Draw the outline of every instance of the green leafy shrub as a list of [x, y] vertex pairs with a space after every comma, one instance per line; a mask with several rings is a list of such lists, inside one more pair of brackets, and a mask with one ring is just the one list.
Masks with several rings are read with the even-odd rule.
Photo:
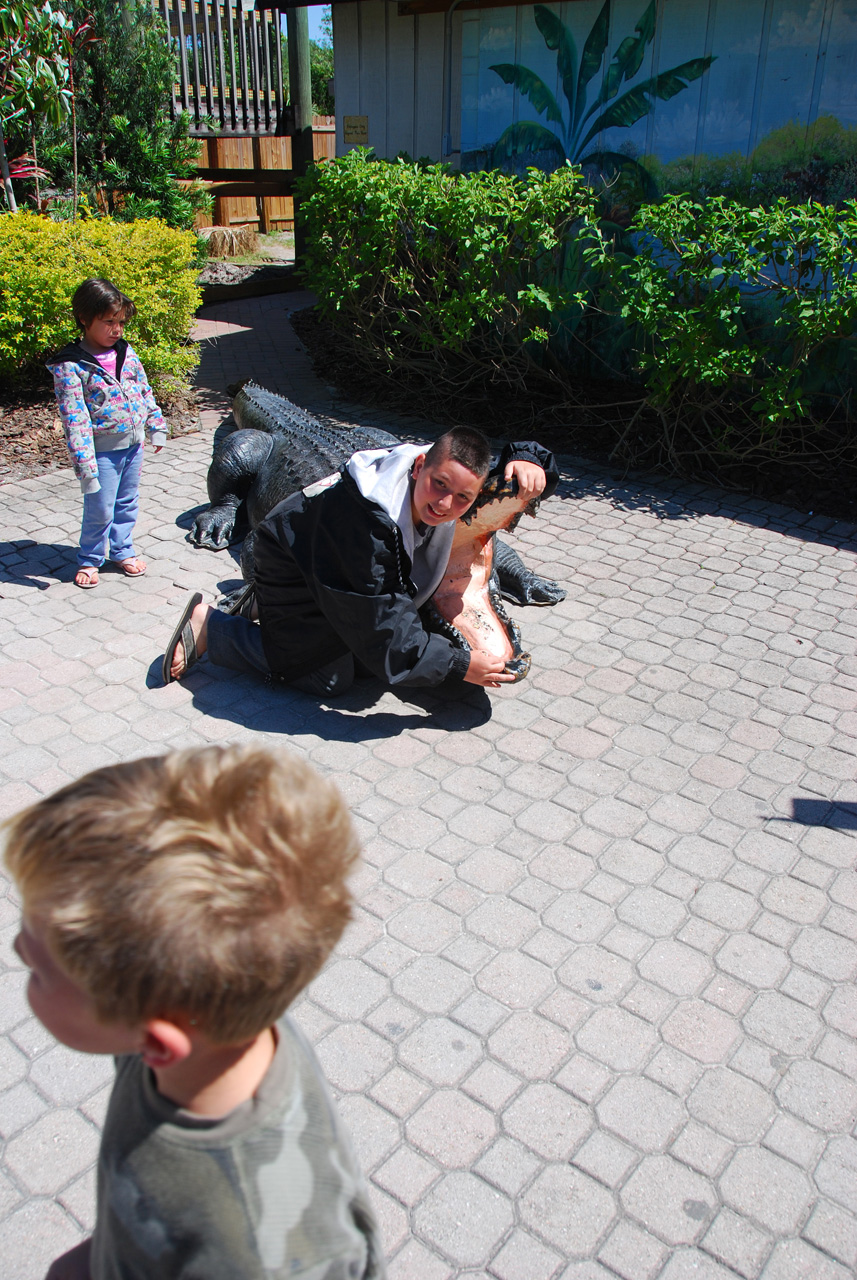
[[665, 465], [683, 473], [730, 478], [730, 468], [857, 456], [851, 397], [857, 365], [857, 202], [843, 208], [780, 200], [768, 209], [715, 198], [699, 202], [676, 195], [642, 207], [626, 232], [604, 219], [604, 204], [569, 164], [551, 175], [531, 169], [525, 181], [493, 171], [455, 176], [445, 166], [378, 162], [357, 151], [313, 170], [301, 188], [300, 214], [309, 232], [305, 275], [351, 364], [352, 375], [362, 370], [411, 396], [424, 389], [449, 417], [475, 416], [490, 394], [495, 422], [521, 416], [521, 406], [580, 403], [581, 377], [623, 378], [631, 384], [621, 394], [596, 396], [623, 409], [603, 425], [613, 433], [613, 454], [634, 465]]
[[532, 170], [527, 182], [495, 171], [460, 175], [451, 173], [446, 166], [375, 161], [367, 151], [355, 150], [339, 160], [315, 167], [301, 185], [300, 215], [308, 234], [303, 276], [316, 294], [322, 314], [332, 320], [357, 361], [376, 372], [406, 371], [413, 378], [447, 383], [452, 396], [466, 387], [479, 395], [486, 385], [535, 385], [563, 376], [552, 343], [567, 346], [569, 330], [578, 328], [585, 309], [577, 300], [587, 291], [590, 274], [582, 261], [583, 228], [595, 215], [597, 199], [577, 170], [567, 165], [551, 175]]
[[160, 218], [173, 228], [191, 229], [197, 211], [211, 212], [213, 199], [195, 178], [200, 142], [187, 136], [187, 117], [181, 115], [175, 122], [161, 120], [150, 128], [131, 124], [126, 117], [113, 117], [112, 156], [104, 164], [101, 177], [106, 186], [106, 195], [113, 217], [123, 222], [141, 218]]
[[190, 263], [197, 250], [193, 233], [177, 231], [154, 219], [121, 224], [108, 219], [84, 219], [76, 223], [52, 221], [27, 212], [0, 217], [0, 374], [11, 378], [40, 363], [48, 353], [74, 338], [78, 333], [70, 309], [71, 296], [83, 279], [94, 275], [110, 279], [135, 302], [138, 312], [126, 334], [140, 356], [157, 392], [167, 394], [176, 383], [185, 381], [198, 362], [198, 349], [186, 339], [201, 296]]
[[[714, 458], [783, 458], [794, 455], [797, 436], [788, 424], [800, 424], [801, 450], [814, 448], [804, 429], [835, 417], [842, 425], [852, 420], [851, 391], [855, 372], [857, 304], [857, 202], [848, 202], [842, 212], [817, 204], [792, 205], [783, 197], [771, 208], [749, 208], [721, 197], [698, 203], [686, 196], [670, 196], [658, 205], [642, 206], [631, 228], [638, 236], [635, 255], [619, 258], [597, 227], [598, 247], [587, 249], [588, 260], [611, 284], [623, 317], [637, 328], [636, 355], [648, 402], [665, 429], [659, 443], [669, 461], [685, 470], [699, 469], [698, 462]], [[838, 443], [853, 448], [853, 432], [847, 432]]]

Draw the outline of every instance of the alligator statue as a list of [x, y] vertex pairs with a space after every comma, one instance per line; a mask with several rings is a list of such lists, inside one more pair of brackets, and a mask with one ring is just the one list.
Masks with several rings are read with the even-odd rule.
[[[209, 507], [196, 517], [187, 539], [197, 546], [218, 550], [226, 549], [244, 517], [249, 530], [241, 548], [241, 569], [246, 585], [254, 581], [253, 530], [273, 507], [293, 493], [330, 478], [357, 450], [392, 447], [402, 442], [387, 432], [359, 427], [344, 429], [328, 425], [288, 400], [249, 381], [234, 395], [233, 415], [238, 428], [217, 441], [208, 474]], [[504, 609], [503, 598], [517, 604], [553, 605], [567, 595], [559, 585], [528, 570], [514, 549], [494, 536], [498, 530], [512, 530], [525, 512], [534, 516], [539, 499], [528, 502], [518, 497], [516, 482], [506, 483], [502, 475], [491, 473], [474, 505], [458, 523], [447, 573], [437, 591], [421, 612], [427, 629], [447, 635], [459, 648], [481, 648], [504, 660], [507, 672], [521, 680], [530, 668], [530, 657], [522, 648], [520, 630]], [[227, 608], [245, 608], [247, 592], [243, 590], [225, 604]]]

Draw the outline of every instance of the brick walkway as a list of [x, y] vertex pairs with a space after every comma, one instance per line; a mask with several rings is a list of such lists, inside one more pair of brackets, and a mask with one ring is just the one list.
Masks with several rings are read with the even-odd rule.
[[[318, 410], [331, 409], [331, 393], [312, 376], [286, 319], [295, 295], [212, 307], [201, 324], [207, 429], [147, 458], [139, 532], [150, 574], [134, 583], [108, 571], [96, 593], [70, 585], [80, 500], [68, 470], [2, 486], [0, 805], [6, 814], [96, 765], [203, 742], [255, 740], [300, 751], [342, 786], [366, 842], [356, 915], [342, 945], [297, 1010], [340, 1097], [383, 1223], [392, 1280], [690, 1280], [847, 1280], [857, 1269], [857, 846], [855, 530], [695, 485], [626, 481], [568, 465], [560, 492], [517, 538], [527, 560], [568, 585], [563, 606], [518, 612], [534, 661], [530, 679], [491, 698], [476, 690], [399, 697], [365, 683], [342, 701], [323, 705], [203, 666], [184, 684], [160, 687], [160, 653], [190, 587], [212, 590], [239, 577], [233, 557], [194, 550], [183, 540], [189, 513], [204, 500], [211, 436], [226, 383], [248, 374]], [[0, 896], [0, 1268], [5, 1280], [39, 1280], [50, 1258], [92, 1228], [93, 1162], [112, 1066], [56, 1046], [29, 1014], [15, 953], [16, 902]]]

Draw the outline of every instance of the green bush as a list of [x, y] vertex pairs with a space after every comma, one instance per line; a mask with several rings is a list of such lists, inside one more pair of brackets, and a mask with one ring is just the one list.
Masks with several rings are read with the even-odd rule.
[[[636, 363], [646, 388], [646, 402], [664, 428], [657, 441], [659, 457], [684, 471], [698, 471], [713, 460], [787, 460], [833, 449], [854, 450], [851, 395], [857, 363], [857, 274], [857, 202], [847, 202], [843, 211], [812, 203], [795, 206], [782, 197], [772, 208], [748, 208], [720, 197], [698, 203], [686, 196], [671, 196], [658, 205], [642, 206], [631, 228], [637, 238], [635, 255], [618, 258], [610, 241], [595, 227], [599, 247], [586, 250], [591, 266], [602, 273], [620, 302], [620, 315], [635, 327]], [[836, 440], [814, 430], [829, 420], [837, 421]], [[626, 440], [618, 451], [634, 461], [642, 460]]]
[[[494, 172], [454, 175], [445, 166], [379, 162], [357, 151], [313, 170], [302, 186], [300, 212], [309, 236], [305, 275], [353, 370], [389, 377], [399, 392], [430, 391], [434, 405], [455, 417], [484, 411], [488, 393], [503, 422], [537, 399], [579, 403], [581, 375], [636, 380], [636, 408], [613, 418], [614, 454], [633, 464], [664, 464], [686, 473], [714, 475], [736, 464], [829, 459], [856, 453], [851, 396], [857, 364], [857, 202], [835, 207], [779, 200], [767, 209], [716, 198], [700, 201], [676, 195], [642, 207], [626, 232], [604, 219], [604, 204], [570, 165], [548, 175], [531, 169], [525, 181]], [[633, 391], [597, 399], [632, 404]]]
[[552, 344], [564, 326], [578, 327], [584, 309], [570, 300], [586, 291], [586, 269], [582, 262], [582, 226], [595, 217], [597, 199], [577, 170], [567, 165], [549, 176], [532, 170], [526, 182], [495, 171], [453, 175], [446, 166], [377, 161], [366, 151], [356, 150], [341, 159], [315, 167], [301, 185], [299, 214], [308, 235], [303, 277], [317, 296], [322, 314], [333, 321], [357, 361], [383, 374], [401, 370], [428, 381], [447, 380], [453, 385], [518, 384], [525, 377], [535, 382], [554, 379], [559, 372]]
[[640, 236], [635, 256], [618, 260], [605, 240], [590, 256], [614, 283], [623, 300], [622, 315], [637, 324], [648, 339], [638, 355], [650, 398], [659, 406], [692, 395], [720, 396], [721, 389], [749, 404], [762, 421], [773, 424], [812, 416], [813, 400], [841, 370], [844, 348], [853, 358], [857, 315], [857, 276], [853, 273], [857, 246], [857, 203], [851, 201], [841, 213], [826, 205], [791, 205], [783, 198], [771, 209], [749, 209], [720, 197], [701, 203], [678, 195], [641, 209], [633, 226]]
[[194, 233], [174, 230], [158, 220], [144, 220], [120, 224], [108, 219], [84, 219], [74, 223], [53, 221], [27, 212], [0, 217], [0, 373], [8, 377], [19, 376], [78, 334], [70, 309], [71, 296], [83, 279], [97, 275], [110, 279], [133, 300], [139, 313], [128, 326], [127, 337], [140, 356], [154, 387], [164, 395], [175, 382], [184, 382], [198, 362], [198, 348], [186, 340], [200, 296], [191, 262], [197, 250]]

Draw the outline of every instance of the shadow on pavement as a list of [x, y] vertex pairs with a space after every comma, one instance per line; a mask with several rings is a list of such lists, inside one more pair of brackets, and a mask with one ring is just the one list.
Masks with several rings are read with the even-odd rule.
[[[313, 734], [326, 741], [359, 742], [397, 737], [407, 730], [428, 729], [450, 733], [465, 732], [489, 721], [492, 713], [491, 701], [485, 690], [474, 686], [451, 685], [448, 689], [416, 690], [400, 693], [387, 689], [378, 679], [358, 680], [350, 691], [335, 701], [321, 700], [287, 687], [274, 688], [262, 680], [212, 667], [204, 658], [183, 683], [192, 691], [194, 710], [211, 719], [226, 721], [258, 732], [287, 735], [301, 733]], [[148, 688], [162, 687], [160, 654], [149, 666], [146, 683]], [[372, 709], [386, 692], [404, 708], [414, 708], [414, 712]]]
[[798, 823], [808, 826], [824, 826], [831, 829], [844, 830], [857, 830], [857, 803], [845, 802], [833, 802], [821, 799], [795, 798], [792, 802], [792, 818], [778, 818], [777, 821]]
[[76, 557], [77, 547], [70, 544], [38, 543], [32, 539], [24, 539], [8, 542], [0, 542], [0, 582], [31, 587], [38, 590], [47, 590], [52, 581], [71, 581], [77, 566]]
[[[582, 460], [566, 460], [560, 464], [564, 474], [555, 495], [561, 500], [579, 500], [594, 496], [605, 499], [617, 510], [645, 511], [662, 520], [687, 521], [706, 515], [718, 516], [759, 528], [770, 528], [830, 547], [857, 550], [857, 528], [852, 524], [801, 512], [789, 507], [732, 491], [688, 480], [635, 473], [619, 478]], [[568, 474], [573, 466], [578, 474]]]

